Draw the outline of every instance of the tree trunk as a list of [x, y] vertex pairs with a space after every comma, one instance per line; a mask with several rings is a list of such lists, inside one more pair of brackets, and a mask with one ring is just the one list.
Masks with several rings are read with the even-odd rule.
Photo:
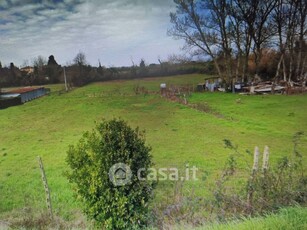
[[248, 81], [248, 76], [247, 78], [248, 73], [247, 75], [248, 71], [248, 66], [249, 54], [246, 54], [244, 59], [243, 70], [243, 75], [244, 81]]
[[286, 68], [285, 59], [284, 57], [282, 61], [283, 67], [283, 77], [284, 81], [287, 81], [287, 77]]
[[248, 81], [248, 76], [247, 78], [248, 70], [248, 64], [250, 52], [251, 44], [251, 38], [247, 33], [246, 36], [246, 41], [245, 39], [246, 44], [244, 57], [243, 70], [243, 76], [244, 80]]
[[299, 48], [297, 60], [296, 72], [295, 70], [296, 74], [296, 77], [298, 78], [302, 77], [300, 76], [301, 74], [301, 70], [302, 54], [302, 47], [303, 49], [302, 45], [302, 41], [300, 38], [299, 44]]
[[231, 84], [232, 84], [233, 80], [232, 82], [233, 75], [232, 77], [232, 66], [230, 65], [232, 65], [231, 61], [232, 63], [231, 56], [228, 54], [226, 54], [226, 58], [225, 62], [226, 66], [227, 80], [228, 83]]
[[223, 79], [223, 76], [218, 63], [216, 59], [217, 58], [213, 58], [214, 65], [218, 73], [218, 76]]
[[281, 54], [281, 56], [277, 66], [275, 77], [276, 80], [279, 79], [279, 75], [281, 67], [281, 65], [283, 60], [283, 56], [285, 55]]
[[293, 73], [293, 61], [294, 63], [293, 58], [293, 52], [290, 52], [290, 59], [289, 68], [289, 72], [288, 81], [291, 82], [293, 75], [292, 77]]
[[260, 65], [261, 53], [261, 49], [258, 47], [254, 53], [255, 57], [255, 76], [258, 77], [259, 77], [259, 69]]
[[[301, 71], [300, 75], [304, 82], [305, 80], [305, 83], [307, 79], [306, 78], [305, 68], [307, 64], [307, 57], [306, 55], [302, 63]], [[305, 77], [304, 75], [305, 73]]]
[[237, 62], [235, 72], [235, 81], [238, 81], [239, 76], [239, 72], [241, 61], [241, 57], [242, 59], [241, 55], [238, 55], [237, 60]]

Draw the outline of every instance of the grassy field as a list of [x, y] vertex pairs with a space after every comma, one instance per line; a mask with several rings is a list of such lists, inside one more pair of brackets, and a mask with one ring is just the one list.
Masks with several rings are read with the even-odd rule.
[[[305, 208], [295, 207], [297, 208], [289, 208], [280, 210], [278, 214], [271, 214], [264, 217], [249, 218], [238, 220], [231, 222], [222, 224], [218, 223], [210, 224], [205, 227], [196, 228], [196, 230], [230, 230], [234, 229], [239, 230], [251, 230], [276, 229], [299, 230], [303, 230], [307, 228], [307, 209]], [[189, 226], [181, 227], [176, 228], [179, 230], [183, 230], [190, 229]]]
[[[55, 213], [63, 218], [68, 220], [78, 218], [80, 205], [73, 197], [73, 192], [63, 173], [67, 168], [65, 162], [66, 152], [69, 144], [75, 144], [80, 138], [83, 132], [91, 130], [95, 125], [95, 121], [117, 117], [127, 120], [130, 125], [134, 127], [138, 126], [146, 131], [147, 143], [152, 146], [153, 160], [157, 167], [175, 167], [184, 168], [186, 164], [199, 168], [198, 176], [200, 180], [186, 183], [186, 191], [193, 190], [197, 196], [205, 196], [209, 194], [209, 188], [219, 172], [222, 168], [229, 153], [223, 146], [223, 139], [228, 139], [239, 145], [239, 149], [243, 152], [247, 149], [252, 150], [257, 144], [262, 150], [266, 144], [270, 147], [271, 159], [273, 163], [281, 157], [291, 153], [293, 146], [291, 139], [294, 133], [298, 131], [307, 131], [307, 95], [286, 96], [282, 95], [251, 96], [217, 93], [194, 93], [188, 99], [189, 103], [203, 105], [207, 108], [206, 112], [200, 111], [184, 105], [169, 101], [161, 97], [158, 92], [160, 83], [164, 82], [168, 84], [196, 84], [204, 81], [204, 75], [186, 75], [179, 76], [149, 79], [95, 83], [74, 90], [66, 94], [55, 93], [27, 103], [21, 106], [13, 107], [0, 111], [0, 218], [13, 218], [23, 212], [27, 206], [39, 212], [45, 209], [45, 196], [41, 180], [37, 156], [42, 156], [51, 191], [51, 196]], [[164, 182], [158, 186], [155, 199], [160, 202], [168, 199], [168, 194], [173, 188], [172, 183]], [[153, 93], [136, 95], [133, 89], [137, 85], [144, 87]], [[307, 142], [306, 136], [300, 149], [306, 158]], [[52, 85], [53, 92], [64, 87], [60, 85]], [[206, 174], [207, 180], [200, 179]]]

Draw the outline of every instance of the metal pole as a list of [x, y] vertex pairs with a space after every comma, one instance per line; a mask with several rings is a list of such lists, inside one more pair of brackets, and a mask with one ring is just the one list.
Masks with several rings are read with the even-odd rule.
[[65, 67], [63, 67], [64, 71], [64, 77], [65, 85], [66, 93], [68, 90], [66, 77], [66, 74]]

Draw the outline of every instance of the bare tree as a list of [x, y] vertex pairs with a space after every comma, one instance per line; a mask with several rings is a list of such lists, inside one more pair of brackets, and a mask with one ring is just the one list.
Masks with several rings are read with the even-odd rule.
[[[304, 48], [306, 33], [306, 23], [307, 5], [306, 1], [302, 0], [278, 0], [277, 6], [274, 10], [274, 22], [277, 29], [279, 51], [280, 53], [280, 59], [278, 63], [275, 76], [277, 78], [280, 74], [282, 68], [283, 72], [283, 76], [284, 80], [292, 81], [295, 73], [297, 79], [298, 78], [302, 77], [304, 73], [304, 60], [306, 56], [304, 53]], [[287, 57], [288, 61], [286, 64], [286, 57]]]
[[306, 49], [304, 54], [304, 52], [303, 47], [305, 43], [307, 34], [307, 19], [306, 21], [307, 13], [307, 2], [304, 0], [299, 0], [298, 3], [298, 35], [299, 51], [297, 59], [297, 66], [296, 73], [297, 77], [302, 78], [303, 78], [304, 75], [306, 70], [305, 71], [305, 67], [307, 64], [307, 60]]
[[293, 76], [294, 70], [294, 49], [296, 37], [296, 32], [298, 24], [298, 11], [297, 13], [298, 6], [298, 2], [301, 0], [289, 0], [291, 1], [286, 1], [286, 10], [285, 8], [286, 13], [285, 14], [286, 22], [284, 23], [285, 27], [285, 33], [286, 37], [285, 46], [286, 46], [289, 53], [289, 63], [288, 80], [290, 83]]
[[26, 67], [30, 65], [29, 62], [29, 60], [25, 59], [24, 59], [21, 65], [21, 67]]
[[86, 57], [84, 53], [80, 51], [75, 57], [73, 60], [74, 64], [78, 65], [79, 66], [83, 66], [87, 64]]
[[[191, 58], [184, 55], [173, 54], [169, 54], [171, 55], [168, 55], [167, 62], [173, 64], [178, 64], [176, 63], [183, 64], [187, 63], [191, 61]], [[162, 62], [160, 58], [158, 58], [159, 63], [161, 64]]]
[[47, 61], [43, 56], [39, 55], [38, 57], [34, 58], [33, 63], [34, 69], [35, 67], [38, 71], [42, 71], [43, 67], [47, 64]]
[[275, 0], [234, 0], [234, 4], [236, 5], [238, 10], [236, 16], [246, 24], [249, 35], [252, 39], [253, 45], [253, 51], [255, 58], [256, 71], [255, 75], [259, 75], [259, 65], [262, 55], [262, 49], [266, 43], [268, 43], [274, 34], [272, 20], [270, 20], [270, 17], [274, 8], [276, 7], [277, 1]]
[[[268, 43], [273, 36], [272, 23], [270, 19], [271, 13], [276, 5], [276, 0], [181, 0], [174, 0], [177, 7], [177, 11], [170, 14], [173, 27], [167, 32], [172, 36], [179, 39], [185, 39], [187, 47], [193, 50], [195, 55], [201, 53], [210, 56], [214, 62], [214, 64], [219, 76], [224, 78], [229, 85], [232, 81], [233, 77], [233, 59], [236, 54], [237, 62], [235, 74], [238, 78], [242, 56], [244, 56], [243, 73], [245, 77], [248, 66], [248, 60], [251, 50], [254, 52], [256, 69], [256, 75], [259, 75], [259, 65], [264, 45]], [[223, 60], [222, 67], [218, 61]]]
[[226, 71], [227, 83], [231, 83], [233, 75], [232, 64], [232, 54], [230, 30], [231, 28], [228, 22], [230, 16], [229, 13], [229, 0], [209, 0], [207, 1], [203, 1], [201, 10], [208, 10], [210, 14], [208, 18], [209, 24], [211, 28], [215, 31], [217, 40], [217, 47], [219, 47], [222, 54], [224, 60], [224, 64]]
[[232, 38], [235, 47], [233, 53], [236, 57], [237, 61], [235, 73], [236, 77], [236, 80], [239, 76], [241, 71], [243, 79], [247, 80], [248, 67], [248, 63], [252, 44], [252, 38], [250, 32], [249, 34], [248, 24], [243, 20], [243, 16], [240, 14], [240, 10], [233, 0], [231, 0], [230, 3], [229, 7], [229, 11], [230, 17], [229, 16], [230, 28], [230, 35]]
[[[132, 55], [130, 58], [132, 65], [130, 71], [130, 73], [132, 77], [136, 77], [137, 73], [137, 66], [134, 61]], [[110, 71], [112, 72], [112, 76], [114, 71], [112, 71]], [[111, 68], [109, 69], [111, 70]]]
[[176, 12], [170, 13], [171, 22], [174, 26], [168, 30], [168, 34], [172, 36], [177, 39], [181, 39], [185, 40], [186, 44], [186, 48], [193, 50], [194, 54], [202, 54], [209, 55], [212, 59], [214, 63], [216, 69], [219, 76], [222, 77], [222, 72], [219, 65], [217, 61], [217, 49], [216, 45], [217, 43], [218, 37], [217, 33], [209, 22], [210, 15], [204, 12], [204, 3], [210, 3], [207, 1], [181, 0], [174, 0], [177, 7]]
[[89, 82], [90, 81], [90, 77], [89, 75], [90, 69], [88, 65], [87, 67], [87, 63], [85, 54], [83, 52], [79, 51], [73, 60], [74, 66], [72, 66], [72, 73], [69, 73], [68, 75], [72, 74], [71, 75], [71, 80], [74, 86], [80, 86], [85, 84]]
[[286, 74], [285, 61], [286, 47], [283, 37], [284, 39], [284, 26], [286, 22], [286, 16], [285, 12], [287, 12], [284, 10], [285, 6], [284, 0], [278, 0], [277, 6], [275, 7], [273, 15], [273, 19], [275, 23], [277, 35], [278, 35], [278, 43], [280, 55], [280, 58], [277, 67], [275, 77], [276, 80], [280, 74], [281, 66], [283, 70], [283, 77], [286, 82]]

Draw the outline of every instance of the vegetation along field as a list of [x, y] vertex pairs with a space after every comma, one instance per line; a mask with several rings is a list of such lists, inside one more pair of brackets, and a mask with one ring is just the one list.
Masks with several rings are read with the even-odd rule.
[[[246, 148], [253, 152], [254, 146], [259, 146], [261, 153], [267, 144], [270, 149], [270, 164], [275, 164], [281, 157], [291, 154], [293, 149], [292, 136], [299, 131], [307, 132], [307, 95], [274, 95], [246, 96], [227, 93], [193, 93], [187, 98], [188, 105], [171, 101], [161, 96], [159, 91], [160, 83], [173, 84], [190, 84], [195, 86], [204, 80], [205, 76], [197, 74], [150, 79], [126, 80], [94, 83], [67, 93], [57, 94], [57, 90], [62, 89], [64, 85], [51, 85], [52, 94], [19, 106], [11, 107], [0, 111], [0, 219], [6, 220], [17, 218], [30, 212], [37, 214], [46, 210], [44, 189], [42, 183], [37, 156], [42, 156], [50, 188], [53, 208], [56, 215], [67, 221], [83, 221], [80, 205], [74, 198], [73, 191], [63, 173], [68, 169], [65, 160], [68, 146], [77, 142], [84, 131], [90, 131], [100, 120], [120, 117], [128, 121], [130, 126], [146, 130], [146, 141], [152, 148], [154, 167], [176, 167], [184, 169], [186, 165], [195, 166], [199, 169], [197, 173], [198, 181], [187, 181], [183, 183], [182, 194], [198, 197], [212, 196], [210, 188], [223, 168], [230, 151], [224, 147], [223, 139], [227, 139], [238, 146], [239, 151], [245, 153]], [[170, 202], [177, 185], [164, 181], [159, 183], [155, 193], [153, 206]], [[306, 158], [307, 140], [304, 135], [299, 150]], [[242, 174], [238, 174], [238, 179], [244, 175], [244, 163], [239, 160], [239, 166], [242, 170]], [[144, 87], [142, 93], [136, 93], [136, 87]], [[252, 155], [247, 161], [252, 165]]]

